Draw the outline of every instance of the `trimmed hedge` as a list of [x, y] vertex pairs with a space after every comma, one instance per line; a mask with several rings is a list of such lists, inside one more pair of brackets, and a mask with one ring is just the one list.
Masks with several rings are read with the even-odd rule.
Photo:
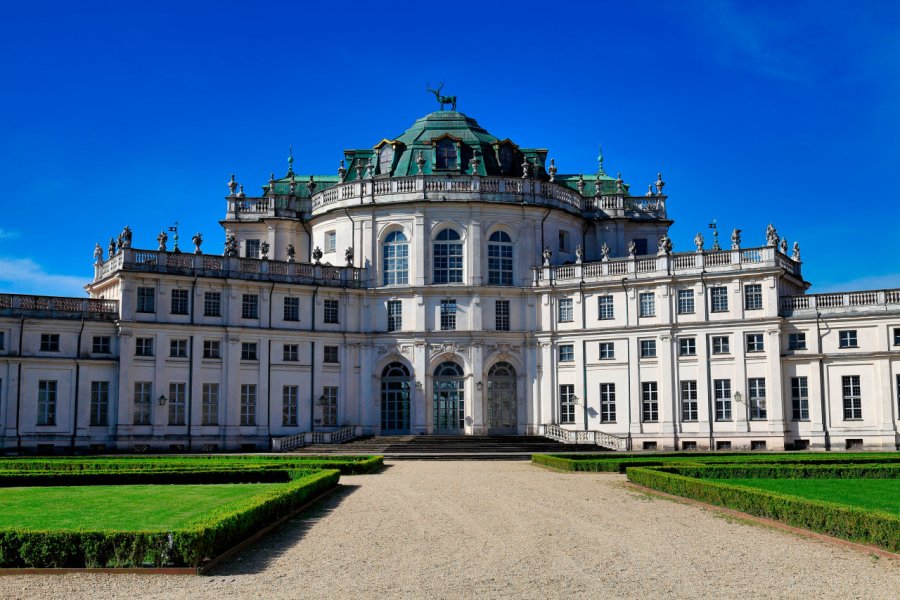
[[713, 464], [698, 466], [680, 465], [655, 467], [655, 470], [694, 478], [709, 479], [736, 479], [751, 478], [784, 479], [892, 479], [900, 477], [900, 464], [730, 464]]
[[164, 470], [127, 471], [123, 470], [103, 471], [60, 471], [52, 472], [12, 471], [0, 472], [0, 487], [76, 486], [113, 485], [165, 485], [169, 484], [182, 485], [247, 483], [285, 483], [314, 472], [316, 470], [290, 470], [282, 467], [278, 469], [244, 469]]
[[187, 527], [170, 531], [163, 530], [132, 532], [108, 531], [37, 531], [10, 529], [0, 531], [0, 567], [31, 567], [35, 568], [84, 567], [198, 566], [261, 529], [295, 510], [317, 495], [337, 485], [339, 473], [336, 469], [303, 474], [291, 482], [226, 509], [211, 512], [201, 520]]
[[693, 499], [786, 523], [852, 541], [874, 545], [893, 552], [900, 552], [900, 517], [880, 511], [872, 511], [821, 501], [808, 499], [712, 481], [698, 479], [650, 468], [632, 467], [625, 472], [631, 482], [664, 492]]

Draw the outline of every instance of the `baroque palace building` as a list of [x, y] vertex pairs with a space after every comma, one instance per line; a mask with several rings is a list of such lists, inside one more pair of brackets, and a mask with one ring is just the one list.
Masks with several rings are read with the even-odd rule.
[[736, 229], [723, 249], [696, 237], [694, 249], [676, 254], [666, 233], [672, 222], [661, 176], [641, 195], [599, 166], [597, 173], [561, 175], [545, 149], [525, 148], [494, 136], [461, 112], [441, 110], [424, 116], [398, 137], [345, 153], [336, 175], [300, 175], [290, 163], [285, 177], [271, 178], [258, 195], [246, 194], [232, 177], [226, 202], [223, 254], [208, 253], [198, 233], [191, 248], [170, 248], [163, 232], [155, 249], [133, 248], [130, 228], [95, 253], [94, 276], [85, 299], [0, 294], [0, 438], [6, 451], [286, 449], [300, 440], [337, 441], [361, 434], [535, 434], [623, 449], [897, 448], [900, 383], [900, 290], [806, 295], [798, 246], [789, 249], [771, 226], [748, 245]]

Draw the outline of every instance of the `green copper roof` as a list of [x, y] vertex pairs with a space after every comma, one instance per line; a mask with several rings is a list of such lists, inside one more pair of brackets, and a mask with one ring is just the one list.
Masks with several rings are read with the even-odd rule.
[[415, 121], [412, 126], [395, 139], [409, 146], [415, 144], [425, 144], [430, 145], [431, 140], [447, 135], [457, 138], [468, 145], [475, 145], [483, 143], [491, 144], [499, 139], [490, 134], [473, 119], [460, 112], [446, 111], [438, 111], [429, 114]]

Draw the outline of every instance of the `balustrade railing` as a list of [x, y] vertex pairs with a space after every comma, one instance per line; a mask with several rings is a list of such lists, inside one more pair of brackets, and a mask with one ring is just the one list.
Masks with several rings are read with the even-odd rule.
[[272, 439], [272, 452], [287, 452], [305, 445], [305, 433], [299, 433], [293, 435]]
[[896, 304], [900, 305], [900, 289], [892, 289], [890, 290], [877, 290], [853, 292], [814, 294], [799, 296], [785, 296], [780, 299], [780, 306], [782, 314], [790, 314], [795, 311], [829, 309], [856, 308], [875, 307]]
[[615, 450], [628, 450], [628, 438], [625, 436], [619, 436], [599, 431], [589, 430], [571, 430], [565, 429], [556, 424], [544, 424], [539, 427], [539, 433], [545, 437], [564, 443], [579, 444], [593, 444]]
[[0, 315], [7, 316], [38, 316], [54, 318], [77, 318], [111, 320], [118, 317], [118, 300], [43, 296], [11, 294], [0, 294]]

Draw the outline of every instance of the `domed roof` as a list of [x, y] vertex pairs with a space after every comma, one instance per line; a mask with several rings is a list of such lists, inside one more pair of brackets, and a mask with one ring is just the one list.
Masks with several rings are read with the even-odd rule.
[[417, 119], [412, 126], [394, 140], [401, 142], [407, 146], [415, 144], [430, 144], [432, 140], [443, 137], [448, 136], [458, 139], [469, 145], [477, 145], [483, 143], [490, 144], [499, 140], [479, 125], [476, 120], [462, 113], [454, 111], [436, 111]]

